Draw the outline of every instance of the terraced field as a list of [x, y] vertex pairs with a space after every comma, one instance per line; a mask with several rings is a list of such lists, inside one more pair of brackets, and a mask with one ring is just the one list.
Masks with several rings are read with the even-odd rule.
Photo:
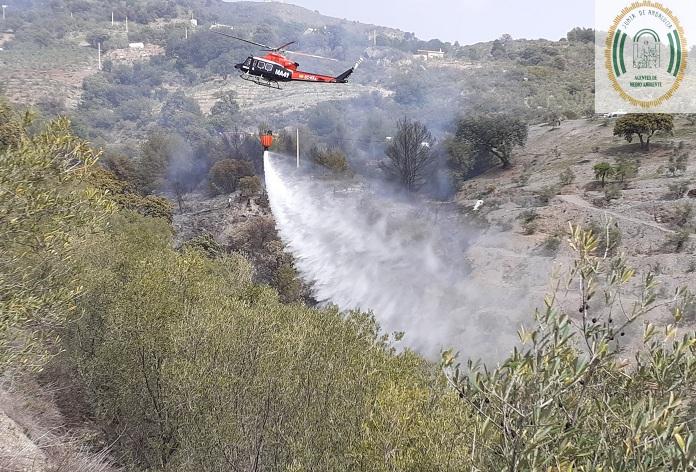
[[203, 112], [207, 113], [223, 93], [231, 91], [237, 92], [239, 106], [246, 111], [262, 111], [271, 110], [282, 114], [298, 112], [315, 107], [319, 103], [331, 100], [345, 100], [369, 93], [376, 92], [384, 95], [388, 95], [393, 92], [377, 87], [353, 83], [332, 85], [326, 84], [316, 84], [294, 83], [284, 84], [282, 90], [273, 89], [256, 85], [232, 75], [228, 80], [218, 79], [204, 83], [189, 90], [187, 94], [195, 99], [199, 104]]
[[23, 44], [21, 48], [10, 47], [0, 51], [0, 83], [7, 97], [14, 102], [26, 104], [33, 104], [47, 97], [55, 97], [64, 99], [67, 106], [74, 106], [79, 99], [83, 79], [97, 71], [97, 62], [96, 51], [90, 48], [70, 45], [65, 45], [58, 47], [29, 47]]

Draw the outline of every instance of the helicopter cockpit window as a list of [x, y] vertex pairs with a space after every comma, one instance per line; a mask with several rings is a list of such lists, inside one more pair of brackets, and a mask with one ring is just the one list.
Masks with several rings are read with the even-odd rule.
[[251, 66], [252, 58], [247, 58], [245, 62], [244, 61], [244, 66], [248, 66], [247, 67]]

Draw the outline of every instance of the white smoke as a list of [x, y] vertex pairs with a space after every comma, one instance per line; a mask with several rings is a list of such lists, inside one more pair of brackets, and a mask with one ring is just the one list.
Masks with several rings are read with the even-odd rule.
[[[483, 234], [466, 226], [455, 212], [434, 210], [385, 192], [354, 183], [354, 187], [344, 183], [313, 178], [295, 171], [284, 156], [266, 152], [264, 158], [266, 182], [271, 207], [281, 238], [296, 261], [297, 269], [305, 280], [313, 284], [314, 296], [321, 302], [330, 302], [345, 310], [351, 309], [372, 310], [384, 331], [405, 331], [404, 343], [426, 355], [435, 357], [442, 348], [454, 347], [467, 355], [495, 359], [508, 352], [517, 341], [516, 334], [521, 322], [531, 320], [531, 300], [525, 274], [508, 274], [511, 259], [513, 267], [526, 256], [509, 251], [506, 266], [496, 259], [507, 243], [501, 235]], [[539, 278], [546, 280], [546, 271]]]

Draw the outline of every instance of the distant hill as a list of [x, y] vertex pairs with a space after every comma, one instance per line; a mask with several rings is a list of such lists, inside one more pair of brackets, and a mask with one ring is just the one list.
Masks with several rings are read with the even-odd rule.
[[[231, 126], [254, 130], [261, 121], [276, 128], [306, 126], [322, 142], [337, 146], [357, 142], [376, 133], [384, 135], [401, 115], [422, 120], [439, 135], [447, 134], [457, 116], [469, 113], [507, 112], [537, 124], [558, 115], [572, 119], [593, 113], [593, 48], [591, 30], [575, 30], [563, 41], [513, 39], [506, 35], [495, 41], [462, 46], [433, 39], [425, 41], [397, 29], [330, 17], [295, 5], [276, 2], [225, 2], [218, 0], [111, 2], [104, 0], [55, 0], [51, 2], [24, 0], [24, 9], [10, 17], [7, 23], [16, 33], [0, 53], [0, 79], [8, 96], [17, 103], [42, 103], [42, 108], [54, 113], [64, 105], [71, 109], [85, 136], [100, 143], [139, 142], [151, 129], [161, 124], [161, 111], [177, 92], [193, 99], [204, 117], [223, 95], [233, 93], [240, 108]], [[252, 87], [237, 78], [233, 64], [258, 51], [255, 47], [210, 33], [213, 24], [232, 25], [234, 34], [273, 46], [294, 40], [293, 48], [337, 59], [333, 62], [297, 57], [305, 70], [338, 74], [363, 56], [365, 60], [347, 85], [306, 87], [288, 83], [283, 91]], [[125, 53], [133, 40], [156, 45], [151, 50], [165, 53], [133, 62], [137, 55]], [[443, 50], [445, 59], [424, 60], [415, 53], [420, 49]], [[97, 73], [97, 42], [105, 55], [105, 71]], [[124, 16], [129, 15], [129, 32], [125, 33]], [[110, 24], [113, 10], [116, 23]], [[193, 16], [198, 26], [189, 23]]]

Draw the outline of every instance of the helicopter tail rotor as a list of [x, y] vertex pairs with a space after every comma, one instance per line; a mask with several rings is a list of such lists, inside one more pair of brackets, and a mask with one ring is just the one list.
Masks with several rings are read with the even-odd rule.
[[358, 60], [353, 67], [352, 67], [338, 76], [335, 79], [337, 83], [346, 83], [348, 78], [357, 68], [363, 61], [362, 57], [358, 59]]

